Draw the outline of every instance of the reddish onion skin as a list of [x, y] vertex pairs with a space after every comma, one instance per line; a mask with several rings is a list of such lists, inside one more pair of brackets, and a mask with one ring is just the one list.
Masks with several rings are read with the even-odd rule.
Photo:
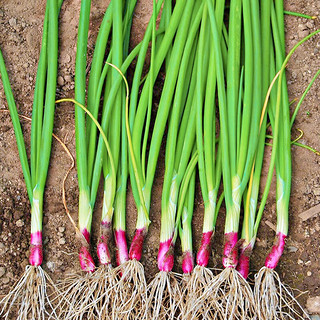
[[36, 231], [38, 232], [35, 232], [31, 234], [31, 238], [30, 243], [33, 245], [38, 245], [42, 244], [42, 232], [40, 231]]
[[193, 257], [192, 252], [188, 251], [184, 252], [183, 254], [182, 269], [184, 274], [190, 274], [192, 271], [194, 267]]
[[158, 256], [158, 267], [160, 271], [170, 272], [172, 270], [174, 263], [173, 247], [172, 238], [164, 242], [160, 242]]
[[275, 269], [281, 257], [284, 250], [286, 235], [280, 232], [278, 232], [276, 236], [276, 242], [273, 246], [270, 252], [267, 257], [265, 262], [265, 266], [270, 269]]
[[252, 248], [250, 244], [248, 246], [244, 247], [242, 247], [240, 253], [236, 270], [246, 279], [247, 279], [249, 273], [250, 259]]
[[42, 264], [43, 258], [42, 239], [42, 232], [40, 231], [38, 231], [31, 234], [30, 246], [30, 250], [29, 261], [32, 266], [39, 266]]
[[94, 261], [93, 260], [91, 256], [87, 247], [83, 246], [80, 249], [79, 255], [79, 259], [81, 268], [83, 271], [92, 273], [95, 269]]
[[108, 246], [111, 234], [111, 229], [112, 227], [110, 222], [106, 222], [102, 221], [101, 223], [100, 230], [101, 235], [100, 236], [99, 242], [97, 246], [97, 253], [99, 260], [100, 264], [105, 265], [110, 265], [111, 263], [111, 259], [110, 252]]
[[90, 235], [89, 231], [85, 228], [81, 230], [82, 235], [83, 235], [87, 242], [88, 243], [90, 243]]
[[211, 247], [211, 242], [213, 234], [213, 231], [209, 231], [202, 234], [202, 237], [200, 247], [197, 254], [197, 263], [199, 266], [206, 267], [208, 264], [210, 255]]
[[131, 260], [136, 259], [134, 260], [140, 261], [140, 260], [142, 256], [142, 251], [144, 239], [147, 232], [146, 228], [142, 228], [136, 230], [134, 237], [131, 244], [129, 253], [129, 257]]
[[82, 270], [86, 272], [93, 272], [95, 269], [95, 265], [92, 257], [89, 251], [90, 241], [90, 232], [85, 228], [80, 230], [84, 238], [85, 239], [81, 238], [81, 245], [79, 253], [79, 259], [80, 265]]
[[99, 260], [100, 264], [104, 265], [108, 265], [111, 264], [110, 252], [109, 251], [107, 244], [104, 242], [99, 242], [97, 246], [97, 253]]
[[127, 261], [128, 261], [129, 257], [128, 252], [126, 237], [126, 234], [124, 230], [115, 230], [114, 233], [115, 242], [117, 250], [116, 251], [116, 258], [117, 264], [118, 266], [122, 264]]
[[238, 233], [236, 232], [230, 232], [225, 234], [225, 244], [224, 246], [223, 265], [226, 269], [227, 267], [234, 268], [237, 266], [238, 260], [238, 248], [237, 244], [238, 240]]

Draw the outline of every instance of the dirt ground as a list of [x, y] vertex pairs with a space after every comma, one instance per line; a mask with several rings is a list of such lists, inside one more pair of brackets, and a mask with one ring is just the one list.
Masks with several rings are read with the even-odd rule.
[[[290, 232], [285, 251], [277, 270], [284, 281], [296, 290], [300, 303], [316, 313], [314, 300], [308, 298], [320, 297], [320, 209], [311, 217], [304, 222], [299, 214], [320, 204], [320, 156], [300, 147], [292, 146], [293, 166], [292, 194], [290, 206]], [[23, 272], [28, 262], [28, 245], [30, 233], [30, 208], [10, 118], [6, 110], [6, 101], [1, 83], [0, 85], [0, 295], [5, 294]], [[45, 8], [45, 0], [0, 0], [0, 46], [4, 56], [17, 105], [20, 113], [31, 117], [34, 84], [41, 41], [42, 24]], [[54, 280], [62, 279], [68, 274], [79, 270], [74, 229], [67, 217], [61, 200], [62, 192], [61, 186], [63, 178], [70, 165], [70, 159], [57, 141], [53, 141], [52, 157], [45, 195], [44, 213], [44, 268]], [[80, 0], [65, 0], [60, 15], [60, 41], [59, 74], [57, 92], [57, 98], [73, 97], [77, 28]], [[287, 74], [289, 86], [290, 99], [299, 98], [315, 73], [320, 67], [320, 36], [316, 36], [300, 47], [289, 62]], [[320, 151], [320, 81], [317, 80], [307, 96], [297, 117], [292, 133], [293, 139], [299, 135], [298, 129], [303, 130], [305, 136], [299, 141]], [[145, 267], [146, 274], [150, 279], [157, 271], [157, 252], [159, 241], [161, 184], [164, 166], [162, 155], [156, 176], [151, 209], [152, 224], [144, 249], [142, 262]], [[261, 267], [274, 239], [275, 211], [275, 195], [273, 186], [267, 205], [252, 258], [251, 269], [253, 273]], [[56, 111], [54, 133], [60, 137], [75, 156], [74, 128], [74, 112], [72, 104], [62, 104], [57, 106]], [[298, 41], [311, 32], [320, 27], [320, 21], [286, 16], [287, 48], [292, 48]], [[141, 39], [152, 9], [152, 0], [138, 0], [132, 34], [132, 46]], [[89, 55], [93, 54], [93, 46], [102, 17], [109, 1], [101, 0], [93, 0], [92, 5], [89, 46]], [[66, 183], [67, 203], [72, 215], [76, 221], [78, 200], [77, 173], [73, 169]], [[285, 9], [320, 16], [320, 1], [285, 0]], [[202, 227], [203, 204], [198, 184], [195, 204], [194, 233], [194, 247], [198, 249]], [[214, 259], [209, 266], [221, 268], [222, 239], [224, 220], [224, 210], [222, 209], [218, 221], [214, 250]], [[128, 239], [132, 240], [136, 211], [134, 201], [129, 192], [128, 199]], [[102, 206], [100, 193], [94, 216], [97, 227]], [[30, 136], [30, 123], [23, 119], [22, 124], [26, 138]], [[177, 248], [176, 271], [181, 271], [181, 251]], [[97, 241], [94, 233], [93, 244]]]

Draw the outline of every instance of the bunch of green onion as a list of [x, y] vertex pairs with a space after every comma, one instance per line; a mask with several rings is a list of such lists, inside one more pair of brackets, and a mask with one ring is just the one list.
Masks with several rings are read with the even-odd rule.
[[[130, 1], [123, 6], [119, 1], [112, 1], [107, 9], [99, 30], [92, 62], [88, 88], [87, 109], [83, 107], [85, 103], [86, 81], [86, 52], [88, 35], [90, 8], [91, 2], [84, 0], [81, 4], [77, 50], [75, 85], [75, 98], [76, 146], [79, 187], [79, 223], [80, 249], [79, 256], [81, 269], [86, 273], [84, 276], [80, 274], [65, 281], [63, 297], [69, 302], [65, 317], [82, 317], [84, 313], [92, 317], [95, 313], [102, 316], [109, 312], [109, 304], [114, 303], [117, 294], [115, 288], [118, 272], [112, 269], [109, 247], [112, 233], [112, 218], [115, 210], [114, 229], [116, 244], [118, 265], [126, 262], [128, 258], [125, 230], [126, 190], [128, 170], [127, 147], [125, 120], [126, 93], [122, 84], [121, 72], [125, 73], [131, 62], [140, 50], [139, 46], [128, 55], [129, 37], [133, 12], [137, 1]], [[100, 229], [100, 237], [97, 247], [97, 253], [101, 267], [95, 270], [95, 264], [90, 251], [90, 237], [93, 211], [97, 195], [102, 170], [104, 177], [104, 195]], [[97, 122], [103, 87], [105, 91], [102, 106], [101, 127]], [[105, 55], [108, 39], [112, 29], [112, 34], [110, 50], [105, 63]], [[88, 290], [87, 295], [83, 295], [80, 288]], [[97, 129], [101, 132], [97, 138]]]
[[[29, 166], [19, 118], [1, 52], [0, 57], [0, 70], [16, 136], [20, 158], [31, 206], [31, 232], [30, 265], [14, 289], [2, 301], [1, 314], [8, 320], [14, 307], [18, 305], [18, 319], [44, 319], [45, 315], [67, 319], [136, 319], [199, 319], [265, 319], [304, 318], [305, 312], [281, 282], [275, 269], [283, 252], [289, 226], [289, 205], [291, 181], [291, 127], [305, 95], [320, 72], [314, 78], [299, 102], [291, 119], [286, 81], [284, 71], [290, 57], [298, 46], [319, 31], [313, 33], [298, 43], [285, 58], [284, 13], [283, 0], [231, 0], [229, 8], [223, 0], [201, 0], [189, 1], [153, 0], [153, 13], [142, 41], [129, 53], [130, 32], [136, 1], [111, 0], [103, 18], [95, 45], [86, 95], [87, 49], [91, 0], [81, 0], [75, 74], [75, 98], [58, 100], [75, 103], [76, 150], [79, 192], [79, 215], [77, 231], [81, 272], [63, 281], [63, 292], [57, 296], [61, 309], [60, 316], [53, 306], [46, 291], [46, 280], [52, 282], [40, 267], [42, 260], [42, 218], [43, 198], [51, 150], [57, 71], [58, 45], [58, 12], [62, 2], [48, 0], [44, 24], [43, 39], [35, 89], [31, 133], [31, 153]], [[166, 129], [165, 154], [165, 168], [161, 201], [161, 224], [158, 263], [159, 272], [147, 286], [141, 259], [144, 241], [149, 229], [153, 186], [159, 155]], [[276, 240], [263, 267], [255, 277], [254, 291], [246, 280], [249, 274], [251, 256], [271, 185], [274, 168], [276, 172], [277, 229]], [[226, 210], [222, 273], [216, 275], [208, 268], [218, 215], [223, 199]], [[192, 237], [192, 223], [197, 175], [200, 183], [204, 209], [201, 244], [194, 260]], [[92, 219], [101, 176], [104, 182], [103, 199], [97, 254], [100, 266], [96, 267], [91, 248]], [[126, 235], [126, 201], [128, 176], [137, 209], [136, 230], [128, 251]], [[164, 64], [165, 79], [153, 125], [153, 88]], [[261, 185], [266, 139], [272, 139], [272, 151], [265, 187]], [[178, 235], [181, 239], [183, 276], [174, 272], [174, 253]], [[125, 75], [134, 58], [137, 58], [130, 90]], [[111, 243], [114, 234], [117, 267], [112, 266]], [[152, 47], [148, 73], [143, 72], [150, 42]], [[156, 19], [162, 8], [161, 20], [157, 31]], [[272, 129], [272, 136], [265, 133]]]
[[42, 229], [44, 193], [50, 159], [54, 118], [58, 57], [58, 15], [62, 1], [47, 0], [44, 22], [42, 44], [37, 72], [32, 113], [31, 136], [30, 165], [29, 163], [18, 113], [2, 54], [0, 50], [0, 68], [3, 85], [12, 121], [17, 143], [21, 165], [31, 206], [31, 234], [29, 259], [30, 265], [26, 267], [24, 275], [11, 290], [1, 301], [1, 316], [5, 319], [12, 319], [12, 312], [16, 312], [16, 319], [44, 319], [45, 316], [56, 313], [51, 301], [52, 293], [47, 292], [47, 281], [55, 289], [52, 280], [41, 267], [43, 260]]

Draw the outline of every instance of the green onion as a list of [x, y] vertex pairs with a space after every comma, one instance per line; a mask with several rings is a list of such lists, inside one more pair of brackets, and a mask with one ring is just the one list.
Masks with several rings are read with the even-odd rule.
[[[277, 87], [277, 94], [273, 109], [269, 108], [269, 115], [273, 131], [273, 146], [266, 185], [257, 216], [255, 224], [255, 236], [262, 214], [262, 210], [265, 204], [268, 191], [271, 183], [274, 163], [276, 166], [277, 188], [276, 200], [277, 198], [277, 230], [276, 241], [269, 254], [265, 263], [265, 267], [260, 270], [256, 277], [255, 286], [255, 295], [257, 307], [260, 316], [269, 318], [280, 315], [289, 314], [293, 315], [302, 319], [306, 313], [296, 301], [292, 295], [284, 286], [274, 269], [277, 265], [284, 249], [285, 241], [284, 241], [287, 236], [289, 219], [288, 210], [290, 194], [291, 180], [291, 143], [290, 132], [291, 126], [289, 112], [289, 103], [284, 72], [287, 62], [298, 46], [314, 35], [320, 32], [320, 30], [315, 31], [295, 45], [285, 59], [284, 54], [284, 36], [282, 35], [283, 25], [283, 14], [281, 14], [281, 5], [276, 6], [271, 9], [272, 22], [276, 59], [275, 63], [276, 67], [280, 69]], [[271, 309], [265, 302], [273, 300], [275, 294], [279, 303], [274, 304]], [[277, 148], [282, 151], [277, 153]]]
[[[222, 155], [222, 170], [226, 208], [225, 239], [223, 262], [225, 269], [217, 278], [213, 280], [209, 290], [204, 292], [209, 298], [217, 296], [219, 303], [216, 313], [222, 312], [223, 317], [250, 317], [254, 312], [253, 295], [250, 287], [246, 282], [235, 270], [238, 263], [237, 244], [241, 202], [243, 193], [248, 182], [258, 141], [259, 127], [257, 123], [260, 118], [259, 107], [253, 108], [253, 86], [254, 80], [253, 75], [254, 59], [259, 59], [259, 50], [253, 59], [253, 45], [254, 41], [253, 24], [258, 23], [253, 18], [253, 12], [258, 12], [257, 5], [247, 1], [232, 0], [230, 4], [228, 48], [228, 58], [226, 75], [224, 75], [220, 42], [221, 37], [217, 24], [212, 3], [207, 0], [214, 44], [214, 49], [217, 78], [219, 110], [220, 114], [220, 139]], [[240, 68], [241, 62], [242, 45], [243, 46], [244, 68]], [[242, 32], [244, 36], [244, 44], [241, 43]], [[243, 15], [243, 33], [241, 29]], [[245, 88], [242, 95], [242, 84]], [[259, 71], [256, 76], [259, 80]], [[256, 85], [260, 86], [258, 79]], [[260, 33], [258, 28], [255, 33]], [[248, 142], [253, 139], [252, 143]]]
[[[76, 155], [79, 190], [79, 228], [82, 235], [81, 242], [81, 247], [79, 255], [80, 265], [83, 271], [89, 272], [93, 272], [95, 267], [94, 263], [89, 251], [90, 243], [90, 237], [92, 217], [92, 211], [93, 209], [90, 202], [90, 191], [87, 174], [88, 170], [88, 166], [86, 150], [87, 143], [86, 142], [85, 113], [79, 106], [75, 106], [75, 126], [76, 148]], [[87, 45], [89, 25], [89, 21], [91, 1], [89, 0], [82, 0], [80, 13], [78, 33], [75, 79], [75, 100], [84, 106], [86, 103], [85, 95], [86, 89], [86, 67]]]
[[[193, 171], [189, 186], [188, 187], [187, 196], [183, 204], [180, 201], [181, 205], [177, 207], [179, 213], [179, 210], [183, 210], [181, 217], [181, 222], [179, 225], [179, 235], [181, 240], [181, 244], [183, 255], [182, 269], [185, 275], [189, 275], [192, 271], [194, 266], [193, 257], [192, 232], [192, 222], [194, 206], [195, 190], [195, 183], [196, 171]], [[179, 208], [182, 207], [182, 209]]]
[[5, 319], [10, 319], [14, 308], [16, 312], [17, 319], [25, 319], [30, 317], [43, 318], [49, 313], [49, 308], [56, 315], [49, 295], [47, 291], [47, 281], [51, 284], [53, 289], [56, 289], [50, 278], [41, 267], [43, 259], [42, 236], [43, 199], [50, 158], [54, 117], [58, 55], [58, 14], [62, 1], [57, 2], [52, 0], [48, 0], [44, 22], [43, 36], [34, 94], [31, 131], [31, 144], [30, 167], [28, 162], [24, 140], [15, 101], [12, 92], [2, 53], [0, 51], [0, 69], [4, 88], [16, 137], [19, 154], [28, 194], [31, 205], [31, 234], [29, 259], [30, 265], [26, 267], [25, 273], [16, 285], [0, 302], [2, 306], [0, 313]]
[[[197, 61], [199, 70], [197, 78], [197, 93], [197, 144], [199, 155], [199, 159], [198, 164], [201, 189], [204, 202], [204, 217], [201, 244], [197, 254], [197, 265], [192, 274], [185, 288], [185, 304], [183, 313], [188, 317], [196, 317], [206, 310], [215, 310], [217, 306], [215, 299], [206, 300], [202, 298], [203, 293], [210, 285], [214, 276], [211, 271], [207, 268], [211, 251], [211, 244], [213, 237], [217, 218], [219, 210], [217, 206], [217, 199], [221, 177], [221, 147], [216, 144], [216, 106], [215, 102], [216, 90], [216, 72], [215, 57], [213, 53], [213, 41], [210, 36], [208, 41], [203, 41], [203, 32], [210, 35], [210, 25], [206, 22], [209, 13], [206, 6], [202, 18], [202, 29], [200, 34], [199, 53]], [[221, 0], [216, 7], [215, 13], [221, 32], [224, 10], [224, 4]], [[203, 50], [209, 52], [209, 61], [207, 67], [203, 57]], [[201, 83], [206, 87], [204, 100], [201, 94]], [[224, 43], [223, 38], [220, 43]], [[203, 45], [208, 42], [207, 46]]]
[[[171, 80], [167, 77], [160, 101], [156, 122], [163, 104], [171, 104], [171, 92], [168, 98], [169, 91], [175, 89], [174, 98], [170, 115], [165, 157], [165, 173], [162, 194], [160, 243], [158, 257], [158, 267], [160, 271], [148, 287], [148, 316], [157, 318], [163, 313], [174, 315], [175, 311], [179, 304], [174, 293], [179, 296], [180, 289], [172, 271], [174, 260], [173, 254], [175, 242], [177, 238], [185, 195], [187, 190], [188, 182], [191, 177], [193, 169], [197, 161], [197, 155], [190, 157], [195, 142], [196, 110], [194, 103], [194, 91], [197, 78], [197, 58], [201, 53], [196, 51], [197, 37], [203, 9], [203, 5], [198, 3], [193, 7], [186, 7], [172, 50], [170, 61], [167, 71]], [[169, 294], [172, 298], [165, 302], [161, 297]], [[192, 22], [188, 27], [188, 15], [192, 12]], [[200, 85], [201, 94], [204, 95], [204, 85]], [[185, 119], [188, 119], [188, 128], [187, 130]], [[210, 59], [207, 52], [206, 60]], [[188, 31], [188, 37], [183, 33]], [[161, 289], [161, 295], [156, 292]], [[206, 65], [200, 67], [205, 70]], [[158, 132], [155, 126], [154, 133]], [[177, 81], [172, 77], [177, 76]], [[177, 213], [177, 207], [181, 208]], [[189, 95], [184, 94], [189, 91]]]
[[313, 20], [317, 18], [317, 16], [312, 16], [304, 14], [297, 12], [290, 11], [284, 10], [284, 12], [283, 10], [284, 14], [293, 16], [300, 17], [308, 19], [312, 19]]

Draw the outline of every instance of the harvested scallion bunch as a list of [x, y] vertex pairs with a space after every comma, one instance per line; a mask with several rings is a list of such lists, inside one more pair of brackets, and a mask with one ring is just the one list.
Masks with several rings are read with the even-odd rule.
[[[96, 157], [93, 169], [94, 177], [98, 177], [102, 165], [104, 181], [104, 193], [103, 204], [100, 228], [100, 238], [97, 247], [97, 253], [101, 267], [96, 271], [95, 280], [100, 288], [96, 290], [102, 298], [98, 305], [98, 313], [101, 318], [112, 312], [112, 316], [116, 318], [121, 316], [117, 314], [125, 311], [127, 307], [118, 302], [118, 298], [122, 299], [124, 293], [122, 289], [117, 286], [117, 280], [119, 275], [117, 270], [112, 270], [109, 246], [111, 242], [112, 232], [112, 220], [114, 215], [114, 234], [116, 249], [117, 264], [120, 265], [128, 260], [128, 252], [127, 248], [125, 219], [126, 209], [126, 191], [128, 171], [127, 144], [125, 121], [126, 92], [123, 86], [118, 84], [119, 79], [124, 75], [119, 74], [121, 66], [125, 63], [126, 59], [132, 60], [133, 54], [127, 58], [132, 17], [136, 1], [132, 1], [123, 7], [119, 2], [112, 4], [113, 16], [112, 38], [109, 57], [112, 63], [112, 66], [104, 65], [109, 70], [106, 74], [104, 101], [103, 103], [102, 114], [104, 129], [110, 143], [112, 158], [107, 155], [105, 151], [98, 146]], [[94, 178], [92, 186], [92, 197], [96, 196], [98, 184], [98, 179]], [[108, 103], [111, 90], [116, 93], [112, 104]], [[103, 82], [102, 75], [99, 82], [98, 96], [100, 96]], [[117, 191], [115, 194], [115, 187], [117, 184]], [[96, 100], [97, 105], [100, 100]], [[105, 76], [103, 69], [103, 76]]]
[[[216, 71], [213, 49], [213, 42], [210, 36], [210, 29], [207, 5], [205, 3], [205, 8], [203, 12], [199, 44], [197, 80], [196, 100], [197, 108], [197, 147], [199, 154], [199, 158], [198, 162], [200, 182], [204, 203], [204, 213], [203, 232], [200, 247], [198, 251], [196, 260], [197, 264], [185, 288], [185, 308], [183, 317], [186, 319], [201, 314], [208, 314], [212, 310], [217, 311], [218, 307], [214, 298], [207, 300], [201, 298], [204, 290], [208, 288], [214, 277], [211, 271], [207, 268], [209, 260], [211, 248], [211, 242], [213, 237], [219, 206], [217, 206], [217, 200], [221, 177], [221, 148], [216, 146], [216, 111], [215, 107], [216, 83]], [[224, 4], [221, 0], [216, 7], [216, 14], [221, 31], [224, 9]], [[203, 96], [203, 87], [206, 87], [204, 99]], [[209, 55], [209, 62], [203, 58]]]
[[[256, 141], [256, 137], [259, 137], [254, 163], [254, 165], [251, 170], [250, 182], [248, 187], [244, 194], [244, 217], [242, 231], [242, 239], [245, 240], [241, 242], [239, 259], [237, 269], [242, 276], [246, 279], [249, 272], [249, 261], [254, 242], [252, 236], [255, 213], [257, 205], [264, 152], [266, 124], [266, 114], [262, 107], [264, 98], [267, 92], [269, 84], [269, 71], [270, 50], [269, 50], [271, 31], [270, 27], [270, 1], [264, 1], [261, 5], [261, 15], [260, 10], [259, 1], [252, 1], [251, 16], [252, 29], [251, 34], [251, 38], [255, 46], [251, 48], [251, 56], [247, 55], [248, 59], [253, 59], [252, 72], [254, 73], [252, 87], [252, 103], [257, 111], [258, 118], [258, 132], [254, 129], [249, 134], [249, 143]], [[245, 35], [245, 43], [249, 41]], [[262, 42], [262, 33], [264, 39]]]
[[[210, 0], [207, 0], [214, 48], [217, 81], [220, 124], [220, 137], [222, 161], [222, 170], [226, 209], [225, 234], [225, 241], [223, 257], [223, 265], [225, 269], [216, 277], [204, 294], [205, 299], [216, 299], [219, 303], [219, 307], [223, 318], [232, 318], [237, 317], [250, 318], [254, 313], [253, 295], [250, 286], [235, 269], [238, 263], [238, 233], [242, 195], [249, 179], [250, 173], [257, 144], [256, 139], [248, 144], [249, 132], [252, 138], [259, 128], [257, 124], [259, 113], [255, 112], [252, 103], [252, 66], [253, 62], [250, 58], [252, 47], [251, 7], [248, 1], [243, 1], [235, 0], [230, 1], [227, 68], [225, 74], [222, 61], [221, 39], [213, 6]], [[244, 24], [244, 36], [246, 44], [244, 49], [241, 44], [242, 32], [242, 15]], [[242, 51], [244, 51], [244, 59], [245, 63], [243, 76], [240, 68]], [[245, 89], [242, 96], [242, 84]]]
[[51, 314], [56, 317], [56, 312], [51, 302], [52, 297], [48, 290], [48, 284], [55, 290], [52, 280], [41, 267], [43, 260], [42, 231], [43, 207], [43, 199], [48, 170], [51, 151], [52, 136], [54, 117], [58, 58], [58, 14], [62, 1], [47, 0], [42, 42], [35, 87], [32, 115], [31, 136], [30, 167], [29, 165], [23, 136], [16, 106], [2, 54], [0, 51], [0, 71], [16, 137], [20, 159], [31, 207], [31, 232], [29, 262], [24, 274], [17, 284], [12, 289], [0, 302], [2, 307], [0, 313], [4, 319], [12, 319], [15, 313], [15, 319], [42, 319]]
[[[277, 190], [276, 194], [277, 208], [277, 231], [275, 243], [267, 257], [264, 266], [255, 277], [255, 298], [258, 316], [263, 318], [278, 319], [290, 318], [293, 319], [304, 319], [308, 316], [289, 290], [283, 285], [277, 272], [274, 270], [278, 264], [284, 249], [289, 227], [289, 204], [291, 185], [291, 124], [289, 112], [289, 104], [286, 80], [284, 72], [288, 61], [297, 48], [309, 38], [320, 32], [320, 29], [314, 32], [296, 44], [285, 59], [283, 7], [282, 1], [276, 1], [271, 7], [271, 17], [273, 40], [274, 56], [270, 61], [270, 77], [274, 76], [274, 80], [278, 77], [275, 82], [277, 90], [271, 93], [268, 111], [273, 134], [272, 151], [266, 185], [254, 226], [254, 240], [262, 215], [262, 211], [266, 202], [267, 195], [271, 184], [273, 169], [275, 164], [276, 170], [276, 176]], [[276, 76], [274, 70], [280, 70]]]
[[[179, 194], [173, 194], [177, 199], [177, 206], [170, 198], [172, 210], [172, 215], [171, 219], [175, 218], [174, 229], [172, 238], [169, 243], [160, 243], [158, 258], [158, 266], [160, 271], [148, 285], [148, 292], [146, 318], [155, 319], [163, 318], [174, 319], [177, 313], [183, 314], [183, 302], [182, 291], [180, 288], [180, 280], [181, 276], [172, 272], [174, 261], [174, 248], [180, 227], [181, 236], [184, 233], [183, 245], [185, 250], [183, 258], [182, 266], [184, 274], [190, 274], [193, 267], [192, 244], [191, 222], [193, 213], [189, 205], [185, 213], [184, 204], [186, 200], [188, 191], [193, 195], [188, 197], [189, 203], [194, 201], [194, 189], [188, 190], [190, 181], [195, 179], [195, 168], [197, 163], [198, 157], [195, 147], [194, 150], [184, 174], [183, 178], [180, 184]], [[178, 193], [179, 183], [179, 172], [174, 176], [171, 191]], [[181, 228], [181, 219], [188, 220], [182, 222], [185, 228], [184, 232]]]
[[[149, 130], [152, 102], [153, 86], [176, 32], [184, 7], [182, 3], [177, 4], [173, 11], [168, 28], [164, 35], [158, 50], [151, 55], [150, 69], [144, 81], [139, 101], [138, 100], [139, 87], [149, 41], [153, 34], [153, 49], [155, 42], [155, 21], [163, 1], [159, 1], [156, 5], [155, 1], [153, 15], [142, 41], [133, 79], [131, 92], [129, 113], [126, 122], [126, 126], [128, 139], [130, 170], [130, 178], [131, 186], [138, 211], [136, 227], [136, 231], [129, 250], [129, 260], [118, 267], [122, 277], [117, 285], [123, 293], [122, 297], [123, 305], [128, 306], [127, 309], [136, 315], [144, 314], [146, 310], [146, 282], [143, 267], [139, 261], [142, 255], [142, 248], [149, 224], [149, 212], [152, 186], [159, 152], [165, 127], [167, 121], [170, 104], [161, 108], [165, 113], [160, 116], [156, 121], [150, 145], [147, 146]], [[149, 148], [149, 152], [148, 159], [146, 156], [147, 147]]]
[[[76, 149], [76, 158], [78, 178], [79, 194], [79, 203], [78, 220], [77, 239], [79, 242], [79, 260], [81, 269], [84, 273], [71, 275], [63, 281], [61, 289], [63, 298], [61, 308], [64, 318], [79, 319], [86, 310], [92, 300], [95, 288], [89, 285], [93, 273], [95, 269], [95, 264], [90, 252], [90, 239], [92, 219], [93, 207], [90, 201], [90, 185], [88, 179], [88, 160], [87, 153], [85, 112], [79, 105], [75, 105], [75, 127]], [[75, 73], [75, 101], [83, 106], [86, 105], [86, 79], [87, 47], [91, 0], [82, 0], [81, 5], [79, 21]], [[87, 290], [87, 294], [83, 295], [83, 290]]]
[[192, 156], [190, 160], [195, 138], [195, 126], [188, 132], [185, 127], [180, 127], [184, 132], [180, 136], [179, 125], [184, 116], [192, 118], [191, 113], [195, 119], [195, 108], [191, 106], [192, 102], [192, 95], [188, 102], [186, 93], [192, 81], [192, 73], [187, 69], [194, 64], [196, 48], [196, 37], [199, 26], [203, 5], [198, 1], [196, 4], [191, 3], [186, 6], [178, 28], [176, 37], [172, 47], [171, 58], [168, 66], [167, 75], [161, 97], [155, 125], [153, 135], [158, 131], [157, 125], [160, 121], [162, 115], [167, 113], [172, 103], [166, 146], [165, 161], [165, 170], [161, 206], [161, 220], [160, 241], [158, 257], [158, 264], [159, 272], [148, 286], [147, 307], [148, 318], [156, 319], [166, 314], [169, 318], [173, 318], [178, 307], [180, 292], [179, 285], [172, 270], [174, 263], [174, 247], [178, 232], [177, 221], [181, 222], [177, 212], [179, 191], [182, 187], [183, 178], [186, 172], [189, 160], [191, 165], [195, 166], [196, 161]]
[[[111, 269], [111, 259], [109, 248], [112, 232], [112, 221], [116, 192], [119, 156], [122, 148], [122, 169], [126, 171], [126, 142], [124, 128], [124, 122], [125, 94], [121, 85], [122, 79], [120, 72], [125, 72], [140, 49], [139, 44], [124, 61], [123, 54], [123, 49], [127, 55], [132, 16], [136, 2], [132, 1], [124, 7], [119, 3], [111, 2], [106, 11], [98, 36], [94, 53], [89, 80], [88, 95], [88, 110], [83, 110], [76, 103], [76, 119], [78, 134], [76, 139], [81, 140], [77, 145], [77, 152], [84, 157], [79, 169], [82, 173], [79, 179], [79, 188], [83, 190], [84, 182], [87, 186], [85, 194], [89, 197], [85, 199], [88, 210], [83, 210], [83, 198], [80, 191], [79, 218], [80, 232], [87, 235], [86, 245], [82, 236], [82, 247], [80, 251], [80, 266], [86, 275], [81, 274], [67, 280], [64, 290], [64, 296], [70, 303], [70, 307], [67, 312], [68, 317], [81, 318], [85, 314], [90, 318], [97, 314], [101, 317], [108, 313], [114, 294], [114, 289], [117, 282], [117, 273]], [[105, 178], [103, 208], [99, 242], [97, 246], [97, 253], [101, 267], [94, 272], [95, 268], [91, 256], [89, 257], [89, 265], [84, 264], [88, 262], [82, 252], [89, 256], [90, 241], [88, 232], [91, 227], [92, 213], [95, 204], [102, 168]], [[84, 1], [81, 8], [79, 27], [78, 55], [76, 74], [78, 71], [78, 92], [81, 100], [85, 99], [85, 83], [83, 83], [86, 63], [82, 60], [86, 55], [83, 42], [88, 32], [88, 22], [91, 5]], [[102, 90], [105, 85], [105, 94], [103, 102], [100, 135], [97, 142], [97, 121]], [[103, 65], [107, 42], [111, 30], [110, 19], [112, 23], [112, 30], [113, 34], [107, 62]], [[127, 172], [119, 173], [124, 184], [122, 188], [126, 191]], [[79, 288], [86, 287], [87, 295], [83, 296]], [[120, 201], [125, 204], [125, 192], [122, 192]], [[84, 111], [89, 114], [86, 119]], [[121, 145], [119, 139], [122, 134]], [[108, 61], [113, 62], [111, 66]]]

